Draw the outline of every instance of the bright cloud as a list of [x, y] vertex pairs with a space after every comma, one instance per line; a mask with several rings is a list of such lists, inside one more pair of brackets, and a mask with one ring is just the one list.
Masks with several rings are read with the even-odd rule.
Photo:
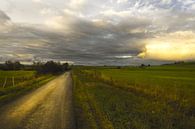
[[31, 0], [34, 2], [41, 3], [43, 1], [41, 0]]
[[195, 33], [190, 31], [188, 31], [180, 32], [182, 31], [168, 34], [151, 39], [147, 40], [147, 42], [146, 44], [143, 52], [139, 54], [140, 57], [147, 58], [155, 59], [168, 60], [191, 60], [195, 59]]
[[119, 3], [125, 3], [129, 1], [127, 0], [117, 0], [117, 3], [121, 4]]

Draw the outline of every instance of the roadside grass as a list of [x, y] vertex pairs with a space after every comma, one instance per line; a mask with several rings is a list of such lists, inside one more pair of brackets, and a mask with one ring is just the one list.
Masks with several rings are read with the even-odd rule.
[[87, 88], [84, 86], [87, 86], [87, 81], [83, 82], [74, 74], [73, 76], [74, 84], [74, 88], [73, 92], [74, 96], [75, 117], [76, 121], [76, 127], [79, 129], [114, 129], [112, 125], [101, 110], [100, 110], [98, 106], [94, 100], [93, 95], [89, 93]]
[[105, 67], [83, 67], [75, 68], [73, 72], [74, 88], [74, 92], [75, 112], [79, 129], [112, 129], [110, 128], [119, 129], [195, 129], [195, 65], [184, 65], [173, 65], [171, 66], [159, 66], [143, 68], [131, 67], [127, 67], [120, 69]]
[[[46, 83], [55, 78], [55, 76], [53, 75], [41, 75], [37, 76], [35, 71], [0, 71], [0, 79], [4, 84], [4, 79], [7, 78], [6, 86], [4, 88], [1, 84], [0, 89], [0, 106], [1, 106], [6, 103], [13, 100], [22, 95], [26, 93], [31, 90], [35, 89]], [[15, 84], [13, 86], [12, 78], [14, 75], [14, 82]], [[9, 78], [11, 79], [8, 79]]]

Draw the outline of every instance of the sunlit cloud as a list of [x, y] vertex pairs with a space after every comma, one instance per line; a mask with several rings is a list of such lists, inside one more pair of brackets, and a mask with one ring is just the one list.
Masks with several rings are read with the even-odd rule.
[[171, 61], [178, 60], [190, 60], [195, 59], [195, 44], [191, 43], [192, 44], [179, 44], [179, 45], [168, 43], [159, 43], [157, 44], [150, 44], [146, 45], [145, 51], [144, 52], [139, 54], [139, 56], [147, 58], [155, 59], [166, 60], [173, 60]]
[[127, 0], [117, 0], [117, 3], [121, 4], [119, 3], [125, 3], [129, 1]]
[[85, 5], [83, 4], [87, 3], [87, 0], [71, 0], [70, 5], [71, 8], [76, 9], [80, 9]]
[[123, 55], [121, 56], [116, 56], [114, 57], [121, 59], [119, 58], [124, 59], [133, 58], [133, 56], [131, 55]]
[[187, 31], [183, 31], [185, 32], [177, 32], [169, 34], [166, 34], [166, 35], [147, 40], [147, 42], [144, 49], [143, 50], [138, 56], [144, 58], [156, 59], [165, 60], [191, 60], [195, 59], [195, 33]]
[[62, 22], [63, 22], [63, 17], [62, 16], [58, 16], [56, 17], [52, 17], [54, 18], [50, 19], [44, 23], [47, 25], [47, 26], [55, 29], [64, 29], [65, 26], [64, 26]]

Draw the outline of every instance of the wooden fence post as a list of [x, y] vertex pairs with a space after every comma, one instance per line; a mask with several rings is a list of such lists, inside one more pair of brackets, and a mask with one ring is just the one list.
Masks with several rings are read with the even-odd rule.
[[3, 86], [3, 89], [6, 85], [7, 81], [7, 77], [6, 76]]
[[13, 75], [12, 80], [13, 88], [15, 86], [15, 82], [14, 77]]

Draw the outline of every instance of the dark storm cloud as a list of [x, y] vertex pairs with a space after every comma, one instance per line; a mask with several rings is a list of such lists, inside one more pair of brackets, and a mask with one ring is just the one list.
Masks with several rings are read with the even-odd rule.
[[[73, 22], [71, 22], [71, 31], [67, 35], [62, 32], [53, 32], [49, 30], [41, 29], [30, 27], [25, 26], [15, 25], [9, 33], [1, 34], [0, 38], [4, 40], [4, 44], [1, 44], [1, 51], [6, 50], [8, 53], [14, 49], [14, 53], [20, 53], [18, 54], [12, 54], [11, 56], [21, 59], [22, 58], [26, 59], [33, 58], [33, 59], [40, 58], [46, 59], [69, 60], [73, 61], [76, 63], [82, 64], [84, 62], [90, 62], [93, 64], [97, 63], [104, 64], [110, 63], [116, 61], [116, 56], [130, 54], [136, 56], [140, 51], [139, 45], [136, 46], [135, 43], [144, 38], [150, 36], [143, 32], [131, 33], [130, 30], [136, 29], [145, 26], [149, 25], [149, 21], [143, 21], [132, 24], [128, 24], [128, 22], [121, 22], [117, 25], [109, 23], [105, 23], [105, 25], [98, 25], [101, 23], [87, 20], [81, 18], [75, 17]], [[11, 55], [7, 55], [8, 57]]]
[[9, 27], [11, 24], [10, 17], [6, 15], [3, 11], [0, 10], [0, 31], [6, 31]]

